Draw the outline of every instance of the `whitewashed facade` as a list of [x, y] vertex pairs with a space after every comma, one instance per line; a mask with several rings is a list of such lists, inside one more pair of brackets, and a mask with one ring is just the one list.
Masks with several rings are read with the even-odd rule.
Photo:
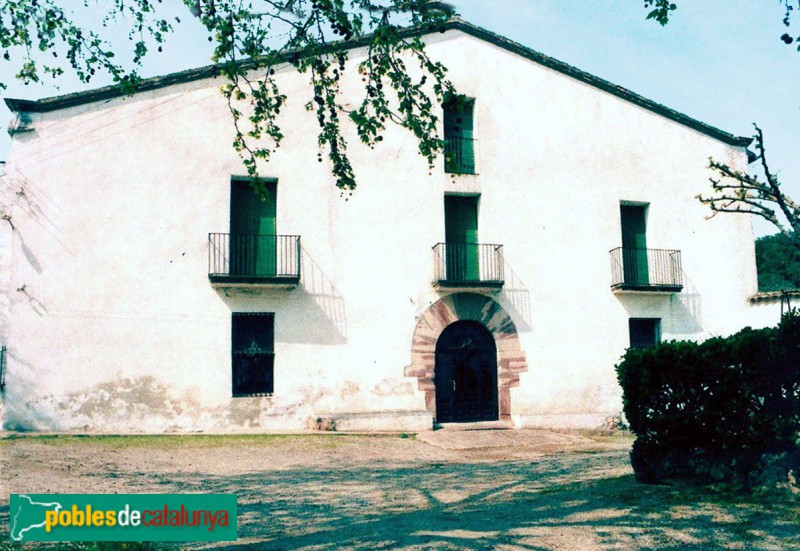
[[[710, 220], [695, 195], [708, 190], [708, 156], [747, 169], [746, 139], [735, 137], [464, 22], [454, 20], [445, 33], [427, 36], [431, 56], [443, 62], [459, 92], [473, 99], [474, 174], [446, 174], [443, 159], [430, 172], [410, 133], [392, 127], [375, 151], [361, 146], [349, 128], [350, 153], [359, 187], [350, 198], [335, 189], [327, 162], [317, 163], [316, 119], [304, 106], [308, 96], [304, 77], [287, 66], [276, 74], [289, 100], [280, 117], [286, 140], [261, 173], [276, 181], [275, 234], [299, 236], [299, 280], [240, 282], [235, 277], [209, 279], [210, 233], [231, 233], [232, 181], [245, 173], [233, 148], [230, 115], [210, 70], [202, 69], [151, 81], [132, 97], [121, 97], [111, 88], [38, 101], [6, 100], [18, 116], [11, 126], [15, 138], [0, 187], [2, 212], [11, 219], [0, 221], [1, 343], [7, 346], [3, 415], [5, 429], [113, 432], [262, 432], [333, 428], [340, 430], [428, 430], [435, 420], [475, 420], [457, 408], [441, 419], [443, 385], [467, 382], [436, 378], [437, 361], [468, 370], [452, 350], [437, 359], [436, 347], [445, 328], [468, 319], [495, 342], [491, 366], [478, 392], [489, 392], [493, 417], [509, 425], [595, 428], [622, 409], [614, 366], [631, 342], [631, 317], [662, 339], [696, 339], [731, 333], [748, 324], [748, 298], [757, 292], [752, 230], [747, 217], [720, 216]], [[447, 241], [445, 202], [459, 196], [475, 205], [477, 242], [503, 246], [486, 249], [502, 268], [489, 282], [434, 281], [434, 245]], [[272, 395], [233, 396], [234, 314], [247, 312], [272, 314], [274, 364]], [[613, 249], [621, 247], [624, 206], [643, 212], [647, 248], [669, 251], [650, 260], [648, 285], [612, 287]], [[353, 67], [342, 88], [355, 99], [360, 81]], [[665, 282], [654, 263], [665, 261], [670, 268]], [[471, 337], [455, 337], [455, 348], [472, 346]], [[448, 394], [450, 401], [485, 399], [458, 395]], [[355, 48], [350, 55], [356, 63], [364, 52]]]

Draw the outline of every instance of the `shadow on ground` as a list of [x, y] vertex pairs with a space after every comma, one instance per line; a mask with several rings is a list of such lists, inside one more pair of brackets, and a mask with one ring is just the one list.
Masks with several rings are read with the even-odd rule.
[[[468, 549], [532, 550], [549, 549], [784, 549], [800, 547], [800, 508], [788, 502], [737, 497], [706, 489], [636, 485], [631, 474], [625, 450], [605, 452], [560, 454], [523, 460], [482, 462], [432, 461], [369, 462], [356, 458], [336, 464], [274, 469], [267, 465], [255, 472], [226, 475], [181, 471], [95, 473], [114, 491], [212, 493], [237, 493], [239, 508], [239, 541], [212, 544], [190, 543], [188, 548], [333, 550], [338, 549]], [[0, 522], [8, 539], [8, 501], [0, 509]]]
[[[405, 468], [360, 468], [314, 471], [294, 471], [238, 477], [240, 540], [229, 549], [486, 549], [523, 550], [556, 549], [621, 549], [712, 548], [785, 549], [790, 542], [799, 545], [797, 509], [794, 518], [781, 518], [780, 513], [746, 501], [726, 500], [717, 495], [690, 490], [636, 485], [631, 474], [617, 474], [626, 468], [626, 454], [616, 453], [546, 458], [539, 461], [493, 464], [435, 464]], [[188, 479], [182, 491], [231, 491], [230, 479]]]

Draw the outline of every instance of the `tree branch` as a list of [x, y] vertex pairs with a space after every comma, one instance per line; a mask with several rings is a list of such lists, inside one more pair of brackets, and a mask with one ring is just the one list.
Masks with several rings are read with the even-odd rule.
[[[771, 170], [767, 160], [763, 133], [760, 127], [754, 124], [756, 132], [754, 142], [765, 178], [762, 182], [757, 175], [749, 175], [739, 170], [734, 169], [727, 164], [710, 158], [708, 165], [719, 177], [709, 177], [712, 189], [717, 194], [710, 196], [697, 195], [698, 199], [712, 210], [711, 218], [720, 212], [746, 214], [758, 216], [773, 224], [778, 230], [789, 238], [791, 243], [800, 251], [800, 206], [782, 191], [778, 178]], [[778, 215], [779, 211], [788, 224], [788, 228]], [[777, 211], [770, 206], [777, 205]]]

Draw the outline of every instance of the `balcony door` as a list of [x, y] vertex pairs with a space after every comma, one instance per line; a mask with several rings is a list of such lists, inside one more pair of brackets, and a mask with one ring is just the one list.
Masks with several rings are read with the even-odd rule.
[[628, 285], [649, 285], [649, 273], [646, 238], [646, 205], [621, 205], [621, 219], [622, 235], [624, 283]]
[[229, 269], [231, 275], [275, 277], [277, 269], [276, 259], [277, 247], [276, 224], [276, 181], [263, 181], [266, 191], [266, 198], [259, 197], [248, 180], [233, 180], [231, 184]]
[[478, 240], [478, 196], [445, 196], [445, 230], [446, 252], [446, 276], [448, 281], [480, 281], [479, 251]]

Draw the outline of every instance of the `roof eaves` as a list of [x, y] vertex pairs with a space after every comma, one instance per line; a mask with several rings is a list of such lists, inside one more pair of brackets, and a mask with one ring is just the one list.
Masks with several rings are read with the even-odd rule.
[[[100, 88], [40, 99], [35, 101], [12, 98], [3, 98], [10, 111], [17, 112], [34, 112], [43, 113], [94, 102], [107, 100], [130, 95], [122, 91], [120, 85], [108, 85]], [[223, 74], [224, 64], [211, 64], [197, 68], [176, 72], [161, 76], [145, 78], [137, 81], [134, 93], [153, 90], [177, 84], [181, 84], [216, 77]], [[338, 41], [328, 44], [331, 51], [352, 49], [369, 44], [372, 35], [366, 35], [355, 39]], [[291, 60], [297, 55], [297, 50], [288, 50], [279, 54], [272, 62], [277, 63], [283, 63]], [[258, 68], [260, 59], [248, 59], [236, 62], [245, 69]], [[420, 27], [409, 27], [400, 30], [399, 35], [405, 37], [423, 33]], [[450, 28], [449, 21], [442, 32]]]
[[800, 297], [800, 289], [788, 289], [780, 291], [759, 292], [749, 298], [751, 304], [763, 302], [773, 302], [792, 297]]
[[[622, 87], [563, 62], [545, 55], [504, 37], [456, 17], [449, 20], [440, 31], [455, 29], [492, 44], [599, 89], [714, 138], [732, 146], [747, 147], [753, 138], [736, 136], [653, 101]], [[34, 101], [10, 98], [3, 100], [12, 112], [47, 112], [88, 103], [116, 98], [125, 95], [117, 84], [96, 89], [42, 99]], [[214, 64], [198, 68], [177, 72], [162, 76], [143, 79], [137, 83], [137, 92], [153, 90], [176, 84], [217, 77], [222, 73], [222, 65]], [[367, 44], [370, 37], [366, 36], [359, 39], [338, 42], [330, 46], [334, 49], [353, 49]], [[403, 37], [418, 34], [433, 34], [429, 30], [411, 26], [402, 32]], [[277, 61], [287, 61], [291, 59], [293, 52], [287, 51]], [[258, 65], [258, 60], [249, 60], [241, 63], [254, 67]]]
[[[46, 98], [34, 101], [11, 98], [4, 98], [5, 103], [12, 112], [30, 112], [43, 113], [94, 102], [125, 96], [119, 85], [110, 85], [95, 89]], [[143, 79], [137, 82], [135, 93], [157, 89], [173, 85], [214, 77], [220, 75], [220, 67], [216, 65], [210, 65], [202, 67], [173, 73], [162, 76]]]

